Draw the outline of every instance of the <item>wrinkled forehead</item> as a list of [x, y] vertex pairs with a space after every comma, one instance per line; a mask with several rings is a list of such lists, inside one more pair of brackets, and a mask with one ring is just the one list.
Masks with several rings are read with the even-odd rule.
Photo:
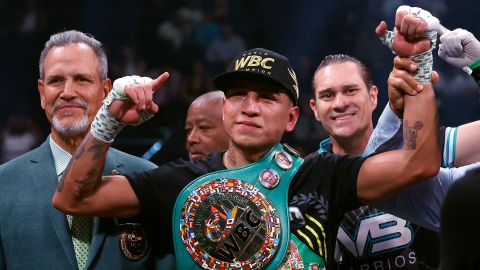
[[68, 44], [64, 46], [55, 46], [50, 49], [46, 56], [44, 64], [45, 76], [48, 73], [61, 73], [65, 72], [83, 74], [100, 75], [99, 68], [100, 63], [98, 58], [92, 48], [82, 43], [77, 43], [73, 44]]

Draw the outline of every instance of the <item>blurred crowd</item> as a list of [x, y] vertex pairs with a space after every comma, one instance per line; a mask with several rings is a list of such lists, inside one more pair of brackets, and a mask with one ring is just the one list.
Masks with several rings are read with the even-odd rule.
[[[37, 85], [38, 73], [38, 57], [42, 44], [52, 34], [65, 29], [77, 29], [89, 33], [104, 43], [109, 55], [109, 76], [112, 80], [131, 74], [154, 77], [166, 70], [172, 75], [167, 84], [155, 94], [155, 99], [161, 109], [156, 117], [139, 128], [125, 130], [115, 142], [115, 147], [139, 156], [157, 144], [152, 160], [159, 164], [180, 157], [186, 158], [184, 123], [187, 107], [193, 99], [206, 92], [214, 90], [211, 78], [225, 69], [225, 65], [236, 55], [248, 48], [263, 47], [278, 51], [292, 60], [300, 86], [300, 102], [301, 116], [294, 131], [284, 139], [303, 153], [314, 151], [326, 134], [321, 125], [316, 122], [308, 105], [311, 94], [311, 78], [320, 61], [326, 54], [343, 53], [353, 55], [367, 64], [373, 72], [374, 82], [380, 89], [378, 110], [374, 116], [378, 117], [387, 100], [386, 80], [391, 69], [392, 56], [378, 41], [372, 32], [382, 19], [392, 26], [394, 10], [401, 4], [424, 7], [440, 18], [444, 26], [453, 28], [462, 27], [479, 36], [480, 26], [470, 25], [466, 18], [475, 16], [472, 6], [477, 4], [446, 0], [424, 2], [392, 0], [386, 1], [364, 1], [344, 0], [340, 1], [232, 0], [185, 0], [181, 1], [151, 0], [140, 1], [126, 0], [115, 1], [109, 0], [64, 1], [52, 0], [8, 0], [0, 2], [0, 82], [2, 86], [0, 97], [1, 163], [38, 145], [49, 132], [49, 126], [38, 103]], [[473, 80], [461, 71], [450, 67], [437, 57], [433, 68], [439, 71], [442, 80], [436, 86], [440, 117], [443, 125], [454, 126], [480, 118], [480, 94]]]

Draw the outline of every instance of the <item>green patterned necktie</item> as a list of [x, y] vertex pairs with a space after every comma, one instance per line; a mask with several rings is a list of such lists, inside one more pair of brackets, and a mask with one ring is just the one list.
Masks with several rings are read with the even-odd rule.
[[84, 270], [86, 266], [87, 261], [92, 237], [92, 233], [93, 221], [92, 217], [74, 216], [67, 215], [67, 218], [69, 225], [77, 262], [79, 270]]
[[[91, 217], [76, 216], [66, 215], [72, 239], [73, 244], [78, 267], [79, 270], [85, 270], [86, 265], [88, 258], [89, 250], [91, 242], [92, 237], [93, 223], [93, 218]], [[63, 172], [58, 175], [59, 181], [64, 173]]]

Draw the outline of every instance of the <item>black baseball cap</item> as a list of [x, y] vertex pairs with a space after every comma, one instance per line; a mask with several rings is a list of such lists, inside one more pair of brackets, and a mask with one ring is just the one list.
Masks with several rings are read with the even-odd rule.
[[227, 71], [216, 76], [213, 80], [215, 86], [220, 90], [225, 91], [234, 79], [244, 76], [255, 76], [270, 80], [280, 85], [281, 87], [286, 89], [294, 104], [297, 106], [299, 94], [298, 82], [294, 71], [286, 57], [275, 52], [261, 48], [255, 48], [244, 52], [236, 57], [234, 59], [228, 66]]

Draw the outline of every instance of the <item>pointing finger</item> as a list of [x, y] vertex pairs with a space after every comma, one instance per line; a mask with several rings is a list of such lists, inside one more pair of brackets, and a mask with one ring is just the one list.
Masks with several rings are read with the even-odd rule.
[[157, 78], [150, 82], [152, 89], [152, 91], [156, 91], [157, 90], [166, 82], [169, 77], [169, 73], [168, 72], [164, 72], [159, 76]]

